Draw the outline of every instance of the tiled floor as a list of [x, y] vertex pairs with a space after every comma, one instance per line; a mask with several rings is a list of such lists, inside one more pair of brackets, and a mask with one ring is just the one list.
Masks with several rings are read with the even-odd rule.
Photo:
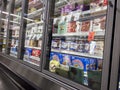
[[5, 74], [0, 71], [0, 90], [20, 90], [16, 85], [12, 83], [12, 82]]

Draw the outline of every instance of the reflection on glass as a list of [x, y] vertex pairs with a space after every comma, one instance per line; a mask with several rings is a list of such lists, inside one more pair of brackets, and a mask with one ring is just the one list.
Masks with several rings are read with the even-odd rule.
[[27, 18], [23, 18], [27, 20], [26, 34], [25, 43], [25, 48], [24, 61], [25, 61], [34, 65], [38, 66], [40, 65], [40, 61], [41, 49], [42, 41], [43, 25], [43, 19], [42, 21], [43, 13], [43, 2], [42, 4], [41, 0], [29, 0], [28, 9]]
[[53, 32], [52, 37], [51, 45], [51, 49], [49, 61], [49, 65], [46, 65], [46, 68], [51, 72], [66, 78], [83, 85], [87, 86], [92, 89], [95, 90], [100, 90], [101, 84], [102, 66], [103, 58], [104, 42], [105, 28], [106, 20], [107, 0], [60, 0], [56, 0], [54, 17], [53, 27], [52, 32]]
[[1, 40], [2, 48], [2, 52], [5, 53], [6, 43], [7, 32], [8, 20], [9, 6], [9, 1], [5, 0], [3, 2], [3, 10], [1, 12], [1, 26], [2, 24], [1, 29], [1, 38], [2, 36]]
[[119, 78], [118, 82], [119, 80], [118, 85], [118, 90], [120, 90], [120, 69], [119, 71]]
[[9, 42], [10, 42], [9, 45], [10, 51], [10, 55], [14, 57], [17, 57], [18, 48], [18, 44], [19, 40], [18, 42], [20, 28], [21, 16], [22, 8], [21, 4], [22, 6], [22, 2], [20, 2], [17, 0], [15, 0], [15, 3], [13, 8], [15, 9], [10, 13], [10, 21], [8, 30], [9, 30], [10, 35]]

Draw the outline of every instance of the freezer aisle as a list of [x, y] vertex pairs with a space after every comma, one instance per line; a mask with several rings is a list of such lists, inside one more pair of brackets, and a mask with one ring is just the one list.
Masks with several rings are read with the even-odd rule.
[[25, 90], [23, 89], [22, 89], [18, 87], [5, 75], [2, 71], [1, 69], [0, 72], [0, 90]]

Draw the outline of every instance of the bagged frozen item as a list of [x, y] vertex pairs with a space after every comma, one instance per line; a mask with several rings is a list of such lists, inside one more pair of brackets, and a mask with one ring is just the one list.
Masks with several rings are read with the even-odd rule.
[[52, 72], [56, 72], [56, 68], [59, 68], [60, 64], [59, 60], [60, 62], [60, 55], [59, 57], [58, 53], [51, 52], [50, 57], [49, 70]]

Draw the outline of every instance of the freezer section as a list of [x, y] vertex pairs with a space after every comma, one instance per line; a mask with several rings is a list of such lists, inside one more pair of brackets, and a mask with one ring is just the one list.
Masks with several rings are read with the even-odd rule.
[[9, 45], [8, 48], [8, 54], [10, 54], [10, 56], [17, 57], [18, 51], [18, 45], [19, 41], [18, 41], [20, 29], [21, 20], [22, 6], [22, 0], [20, 3], [18, 0], [14, 0], [16, 1], [13, 1], [11, 8], [12, 9], [10, 15], [10, 20], [8, 30], [9, 30], [8, 34], [9, 32], [9, 42], [11, 42], [7, 45]]
[[5, 53], [6, 44], [7, 32], [8, 20], [9, 12], [10, 2], [8, 0], [4, 0], [2, 3], [2, 7], [1, 16], [1, 41], [2, 47], [1, 48], [1, 52]]
[[43, 11], [44, 9], [42, 0], [29, 0], [28, 5], [27, 12], [25, 14], [28, 16], [24, 17], [25, 18], [23, 19], [27, 21], [26, 30], [25, 40], [25, 44], [24, 48], [25, 46], [24, 61], [25, 61], [34, 65], [39, 66], [40, 64], [40, 58], [41, 54], [42, 42], [43, 26], [44, 22], [43, 21]]
[[55, 2], [54, 15], [49, 18], [53, 19], [53, 23], [49, 24], [52, 26], [52, 30], [51, 51], [49, 54], [49, 56], [46, 61], [45, 69], [46, 69], [52, 73], [53, 73], [68, 79], [76, 83], [78, 83], [90, 88], [94, 90], [100, 90], [101, 86], [102, 68], [103, 61], [104, 43], [104, 39], [106, 28], [106, 24], [107, 4], [107, 0], [61, 0], [55, 0]]

